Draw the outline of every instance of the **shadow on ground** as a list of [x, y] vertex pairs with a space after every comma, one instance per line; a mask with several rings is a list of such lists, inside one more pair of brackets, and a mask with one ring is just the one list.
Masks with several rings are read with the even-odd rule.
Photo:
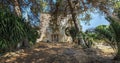
[[74, 45], [73, 44], [59, 43], [40, 43], [36, 45], [35, 46], [35, 47], [28, 49], [21, 50], [14, 52], [7, 53], [1, 57], [0, 58], [0, 63], [117, 63], [119, 62], [114, 62], [110, 59], [106, 57], [106, 58], [101, 57], [94, 51], [96, 50], [90, 49], [84, 49], [84, 50], [81, 48], [74, 48]]

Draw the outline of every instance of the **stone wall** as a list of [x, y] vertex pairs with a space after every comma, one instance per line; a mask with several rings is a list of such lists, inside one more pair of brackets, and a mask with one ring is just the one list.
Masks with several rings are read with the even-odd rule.
[[[40, 38], [36, 40], [38, 41], [37, 42], [43, 41], [44, 42], [48, 42], [46, 41], [53, 42], [71, 42], [72, 40], [72, 38], [65, 35], [65, 28], [70, 25], [67, 23], [69, 18], [68, 19], [69, 16], [65, 18], [63, 18], [60, 22], [59, 20], [60, 25], [59, 30], [58, 32], [53, 32], [55, 33], [52, 32], [49, 26], [50, 18], [51, 17], [50, 14], [41, 14], [40, 19], [40, 30], [38, 30], [41, 34]], [[57, 37], [58, 39], [58, 41], [55, 40], [56, 38], [55, 37]], [[59, 35], [54, 37], [54, 36], [51, 35]], [[54, 41], [53, 39], [54, 38]]]

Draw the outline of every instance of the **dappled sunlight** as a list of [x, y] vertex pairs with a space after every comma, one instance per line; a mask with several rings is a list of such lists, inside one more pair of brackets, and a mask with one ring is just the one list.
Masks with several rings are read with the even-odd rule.
[[25, 63], [23, 62], [28, 63], [26, 62], [35, 63], [39, 62], [37, 63], [42, 62], [40, 63], [44, 62], [43, 63], [47, 61], [50, 55], [51, 57], [53, 54], [56, 55], [61, 53], [62, 54], [65, 49], [65, 46], [62, 47], [62, 44], [58, 43], [60, 44], [55, 43], [57, 44], [49, 43], [39, 43], [39, 46], [38, 44], [34, 46], [36, 47], [30, 49], [26, 49], [22, 50], [24, 49], [18, 51], [7, 53], [0, 58], [0, 60], [3, 60], [1, 62], [5, 63], [3, 62], [10, 63], [14, 62], [19, 63]]
[[116, 50], [114, 49], [109, 45], [105, 45], [101, 43], [99, 44], [97, 44], [93, 47], [97, 49], [96, 50], [98, 54], [97, 55], [104, 57], [106, 57], [112, 59], [113, 59], [116, 54]]
[[[15, 61], [19, 58], [24, 58], [29, 55], [30, 54], [28, 54], [22, 51], [25, 51], [23, 50], [18, 50], [20, 51], [10, 52], [9, 52], [4, 55], [0, 58], [1, 62], [5, 63], [3, 62], [10, 63]], [[4, 58], [4, 59], [3, 60], [3, 58]], [[1, 59], [2, 59], [2, 60], [1, 61]]]
[[[111, 54], [109, 53], [111, 53], [114, 51], [110, 49], [109, 51], [109, 48], [106, 48], [106, 50], [100, 49], [102, 48], [96, 49], [93, 48], [92, 50], [91, 48], [85, 49], [80, 48], [76, 47], [73, 46], [77, 46], [69, 43], [47, 43], [41, 42], [39, 43], [34, 47], [30, 49], [25, 49], [19, 50], [19, 53], [18, 51], [7, 53], [0, 58], [0, 60], [2, 63], [6, 62], [7, 63], [14, 63], [12, 62], [21, 63], [52, 63], [50, 62], [54, 63], [58, 63], [60, 62], [65, 63], [69, 62], [67, 63], [82, 63], [89, 62], [87, 63], [92, 62], [98, 62], [98, 63], [106, 61], [106, 62], [111, 61], [110, 58], [109, 54], [110, 56]], [[98, 50], [100, 50], [99, 52], [98, 54]], [[103, 55], [105, 56], [101, 56], [101, 54]]]
[[16, 58], [11, 58], [5, 61], [7, 62], [8, 63], [9, 63], [16, 60]]
[[101, 49], [102, 53], [100, 53], [106, 57], [112, 57], [113, 58], [114, 57], [116, 52], [114, 51], [116, 50], [112, 50], [114, 49], [109, 46], [101, 46], [103, 47], [98, 47]]

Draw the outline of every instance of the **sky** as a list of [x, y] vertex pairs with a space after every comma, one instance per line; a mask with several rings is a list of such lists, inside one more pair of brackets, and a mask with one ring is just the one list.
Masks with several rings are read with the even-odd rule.
[[94, 28], [100, 25], [109, 25], [109, 23], [105, 18], [105, 16], [101, 15], [98, 13], [91, 13], [91, 15], [92, 19], [91, 19], [89, 24], [91, 25], [85, 24], [85, 22], [83, 20], [81, 23], [82, 27], [82, 31], [84, 31], [91, 28]]
[[31, 9], [31, 8], [33, 4], [33, 3], [28, 0], [24, 0], [24, 3], [28, 5], [27, 6], [23, 5], [21, 7], [22, 15], [23, 19], [29, 20], [31, 25], [34, 26], [39, 26], [40, 23], [38, 22], [40, 22], [39, 19], [40, 14], [39, 11], [37, 16], [34, 15], [34, 14]]

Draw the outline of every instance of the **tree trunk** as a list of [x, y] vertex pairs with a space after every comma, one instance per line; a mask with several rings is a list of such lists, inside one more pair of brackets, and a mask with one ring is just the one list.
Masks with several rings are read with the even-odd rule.
[[117, 47], [118, 50], [116, 56], [115, 55], [114, 60], [120, 60], [120, 42], [118, 42], [117, 45], [118, 49]]
[[74, 23], [75, 27], [78, 33], [79, 29], [79, 28], [77, 24], [76, 17], [76, 13], [74, 12], [74, 8], [72, 7], [71, 0], [67, 0], [68, 2], [69, 8], [70, 6], [70, 11], [72, 15], [72, 19]]
[[17, 44], [17, 49], [22, 48], [29, 48], [30, 46], [28, 38], [24, 37], [26, 38], [24, 38], [20, 41], [21, 42]]
[[14, 7], [15, 13], [17, 16], [21, 16], [21, 12], [20, 7], [18, 0], [12, 0], [13, 4], [14, 2]]
[[75, 10], [73, 9], [75, 9], [72, 5], [71, 0], [67, 0], [68, 2], [69, 8], [70, 6], [70, 11], [72, 15], [72, 19], [77, 32], [76, 34], [78, 35], [78, 33], [80, 37], [75, 39], [77, 39], [77, 42], [78, 46], [83, 39], [80, 33], [78, 32], [82, 31], [79, 29], [81, 29], [79, 25], [80, 23], [76, 20], [77, 18], [76, 17], [76, 13], [74, 12]]

